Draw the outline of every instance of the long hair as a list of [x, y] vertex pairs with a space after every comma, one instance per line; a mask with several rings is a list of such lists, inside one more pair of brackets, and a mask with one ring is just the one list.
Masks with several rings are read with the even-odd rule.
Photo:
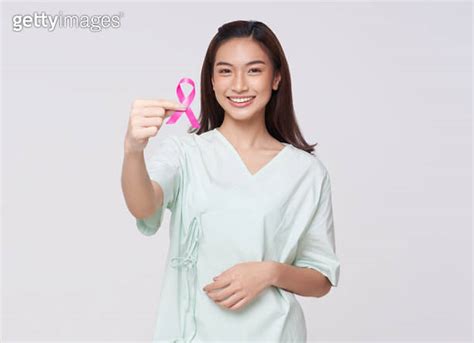
[[199, 135], [220, 126], [224, 119], [224, 110], [217, 101], [212, 85], [212, 79], [216, 53], [219, 47], [225, 42], [232, 38], [241, 38], [249, 37], [256, 41], [268, 55], [273, 65], [273, 70], [281, 72], [281, 79], [277, 90], [272, 90], [272, 95], [265, 109], [265, 125], [270, 135], [281, 142], [289, 143], [298, 148], [312, 154], [317, 143], [311, 145], [306, 142], [298, 126], [293, 105], [289, 67], [283, 50], [276, 36], [267, 25], [258, 21], [249, 21], [240, 20], [227, 23], [219, 27], [218, 31], [209, 44], [203, 63], [201, 71], [201, 109], [199, 118], [200, 128], [189, 127], [188, 133], [195, 133]]

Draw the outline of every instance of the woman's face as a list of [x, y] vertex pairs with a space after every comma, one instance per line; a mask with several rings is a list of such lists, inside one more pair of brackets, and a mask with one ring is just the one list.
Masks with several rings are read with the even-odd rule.
[[[226, 115], [230, 115], [235, 120], [242, 120], [255, 119], [256, 116], [264, 116], [265, 112], [265, 107], [271, 97], [272, 91], [278, 89], [278, 85], [281, 77], [279, 73], [275, 73], [275, 78], [272, 64], [264, 50], [260, 47], [258, 43], [249, 38], [234, 38], [220, 45], [217, 51], [213, 71], [212, 82], [214, 91], [218, 102], [224, 110]], [[234, 98], [242, 98], [247, 102], [241, 103], [234, 103], [239, 100]], [[244, 99], [252, 97], [249, 102]]]

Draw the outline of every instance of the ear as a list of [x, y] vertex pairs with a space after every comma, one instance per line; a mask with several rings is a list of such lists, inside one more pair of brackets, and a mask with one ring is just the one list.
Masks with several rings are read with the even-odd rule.
[[277, 89], [278, 91], [279, 84], [281, 81], [281, 73], [278, 71], [276, 71], [273, 80], [272, 89], [276, 91]]

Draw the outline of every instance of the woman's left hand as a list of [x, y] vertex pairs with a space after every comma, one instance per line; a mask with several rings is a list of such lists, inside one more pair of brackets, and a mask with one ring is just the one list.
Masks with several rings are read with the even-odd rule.
[[203, 289], [212, 300], [222, 307], [232, 310], [237, 310], [249, 303], [261, 292], [266, 288], [272, 285], [273, 274], [274, 269], [271, 261], [245, 262], [235, 265], [214, 278], [214, 282], [206, 285]]

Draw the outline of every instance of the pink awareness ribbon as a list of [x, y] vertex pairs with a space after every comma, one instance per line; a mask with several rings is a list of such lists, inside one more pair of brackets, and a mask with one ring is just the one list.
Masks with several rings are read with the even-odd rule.
[[[191, 108], [189, 107], [193, 100], [195, 96], [195, 84], [192, 79], [184, 77], [179, 82], [176, 91], [179, 100], [182, 104], [186, 106], [185, 112], [189, 120], [194, 128], [199, 128], [200, 125], [195, 116]], [[174, 124], [180, 117], [183, 111], [175, 111], [166, 123], [167, 124]], [[188, 96], [185, 96], [181, 87], [182, 83], [187, 83], [191, 85], [192, 89]]]

